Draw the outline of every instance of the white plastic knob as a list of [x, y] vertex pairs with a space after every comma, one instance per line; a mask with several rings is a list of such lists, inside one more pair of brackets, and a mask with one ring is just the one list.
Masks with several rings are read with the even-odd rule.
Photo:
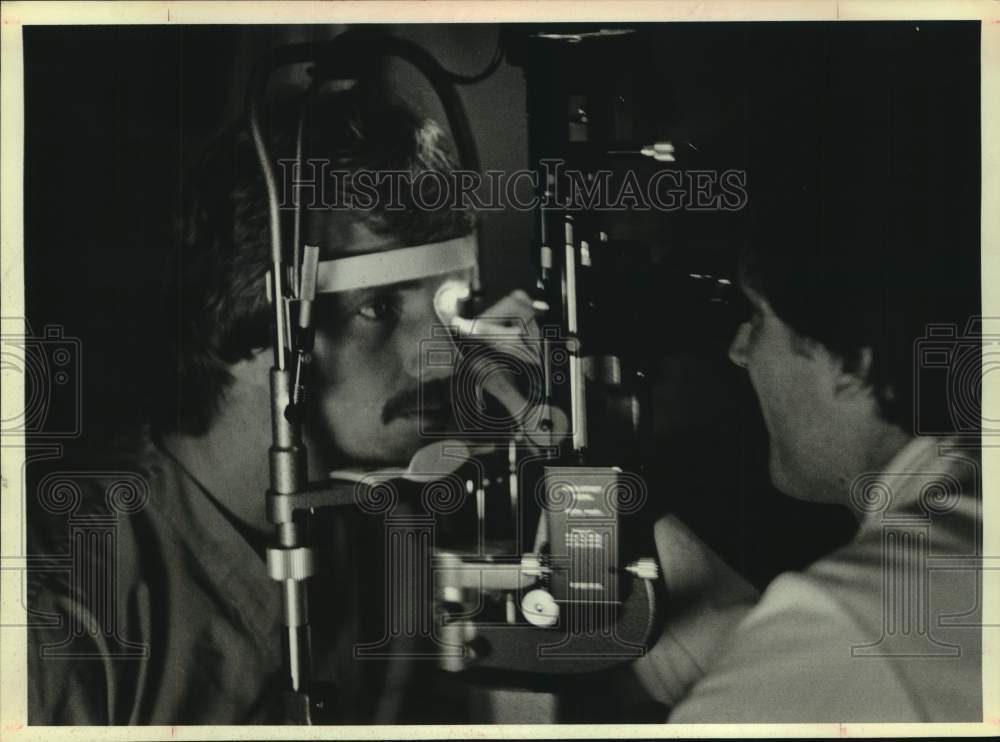
[[543, 628], [553, 627], [558, 621], [559, 615], [559, 607], [551, 594], [542, 589], [534, 589], [524, 595], [521, 604], [522, 612], [526, 620], [533, 625]]

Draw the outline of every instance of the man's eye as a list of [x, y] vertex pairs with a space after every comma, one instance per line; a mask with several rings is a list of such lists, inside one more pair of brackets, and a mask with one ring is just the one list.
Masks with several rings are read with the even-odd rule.
[[390, 319], [396, 315], [397, 311], [396, 303], [391, 298], [381, 297], [361, 305], [357, 310], [357, 314], [370, 321], [382, 321]]

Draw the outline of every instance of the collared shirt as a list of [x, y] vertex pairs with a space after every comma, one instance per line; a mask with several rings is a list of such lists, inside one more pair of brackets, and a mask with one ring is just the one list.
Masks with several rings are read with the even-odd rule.
[[[863, 514], [855, 540], [799, 573], [787, 573], [774, 580], [754, 606], [745, 590], [727, 604], [715, 599], [702, 602], [703, 611], [668, 629], [639, 671], [662, 701], [672, 706], [671, 723], [769, 722], [939, 722], [980, 721], [982, 716], [981, 653], [981, 478], [978, 445], [964, 447], [953, 441], [919, 437], [904, 447], [884, 470], [857, 479], [851, 493], [852, 506]], [[668, 564], [678, 537], [695, 539], [674, 522], [663, 520], [657, 527], [657, 540], [668, 586], [676, 569]], [[719, 582], [702, 588], [715, 596], [727, 594]]]

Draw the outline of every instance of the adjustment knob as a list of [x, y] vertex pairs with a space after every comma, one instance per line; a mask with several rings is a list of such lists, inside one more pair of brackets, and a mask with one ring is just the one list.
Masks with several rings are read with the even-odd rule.
[[524, 595], [521, 603], [522, 613], [527, 621], [537, 627], [546, 628], [554, 626], [558, 621], [560, 612], [559, 606], [550, 593], [542, 589], [533, 589]]

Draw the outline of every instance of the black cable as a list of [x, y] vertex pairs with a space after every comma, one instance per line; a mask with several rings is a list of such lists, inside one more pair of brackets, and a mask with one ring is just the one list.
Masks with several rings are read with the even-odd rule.
[[505, 56], [505, 52], [503, 48], [502, 36], [498, 38], [496, 47], [492, 58], [483, 71], [473, 75], [464, 75], [446, 70], [442, 65], [441, 70], [453, 83], [463, 85], [474, 84], [483, 81], [493, 74], [498, 68]]

